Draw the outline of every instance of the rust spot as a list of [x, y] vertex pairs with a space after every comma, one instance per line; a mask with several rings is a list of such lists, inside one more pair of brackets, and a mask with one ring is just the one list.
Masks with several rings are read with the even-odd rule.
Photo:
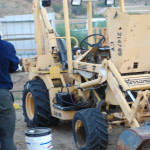
[[136, 25], [133, 26], [136, 27]]
[[129, 60], [124, 60], [124, 62], [126, 62], [130, 60], [128, 59]]
[[124, 145], [124, 142], [123, 144], [120, 140], [117, 144], [116, 150], [130, 150], [130, 148], [126, 145]]
[[133, 32], [133, 29], [131, 29], [131, 32]]
[[122, 30], [122, 27], [120, 27], [119, 30]]
[[130, 70], [132, 68], [130, 66], [126, 69]]

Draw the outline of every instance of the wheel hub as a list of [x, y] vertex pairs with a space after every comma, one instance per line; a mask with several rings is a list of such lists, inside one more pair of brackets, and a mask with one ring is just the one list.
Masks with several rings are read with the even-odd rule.
[[32, 120], [34, 116], [34, 102], [33, 97], [31, 92], [28, 92], [26, 96], [26, 108], [27, 114], [29, 119]]
[[75, 130], [77, 138], [78, 144], [82, 146], [85, 146], [86, 144], [86, 133], [84, 127], [84, 126], [81, 120], [77, 120], [75, 126]]

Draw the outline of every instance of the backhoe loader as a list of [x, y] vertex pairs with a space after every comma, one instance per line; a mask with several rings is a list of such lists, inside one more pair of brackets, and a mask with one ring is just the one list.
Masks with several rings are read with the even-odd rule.
[[[29, 72], [30, 81], [25, 84], [23, 94], [23, 109], [26, 123], [29, 127], [46, 126], [54, 125], [58, 124], [60, 120], [72, 120], [72, 127], [74, 139], [77, 147], [81, 150], [102, 150], [107, 148], [108, 142], [108, 125], [121, 123], [131, 128], [122, 133], [117, 143], [117, 150], [136, 150], [149, 149], [150, 145], [150, 128], [149, 124], [150, 112], [150, 103], [149, 99], [150, 93], [150, 63], [149, 59], [150, 49], [150, 14], [142, 15], [130, 15], [125, 12], [124, 0], [120, 0], [120, 11], [112, 7], [108, 7], [106, 11], [107, 29], [103, 30], [99, 33], [93, 34], [92, 21], [92, 0], [71, 0], [71, 5], [80, 5], [85, 1], [87, 6], [88, 20], [88, 36], [79, 44], [76, 38], [70, 36], [70, 31], [68, 7], [68, 0], [62, 0], [63, 4], [65, 29], [65, 37], [59, 37], [57, 33], [53, 30], [47, 16], [45, 7], [50, 6], [53, 1], [49, 0], [33, 0], [33, 11], [35, 23], [35, 36], [37, 55], [31, 59], [23, 59], [24, 69]], [[75, 40], [76, 47], [71, 48], [71, 39]], [[112, 0], [106, 0], [106, 4], [111, 5], [115, 2]], [[83, 43], [87, 44], [88, 49], [83, 48]], [[103, 36], [102, 33], [108, 33]]]

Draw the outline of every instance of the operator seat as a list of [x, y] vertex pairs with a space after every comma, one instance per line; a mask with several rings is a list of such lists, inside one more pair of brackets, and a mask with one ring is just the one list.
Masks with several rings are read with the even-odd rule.
[[63, 39], [59, 39], [57, 40], [58, 44], [59, 50], [58, 54], [60, 61], [63, 66], [63, 70], [66, 70], [68, 66], [67, 56], [66, 43], [65, 45], [66, 41]]
[[[63, 70], [66, 70], [68, 66], [67, 54], [66, 45], [66, 40], [62, 39], [59, 39], [57, 40], [59, 51], [58, 55], [61, 63], [63, 66]], [[72, 60], [76, 60], [75, 59], [74, 55], [77, 50], [81, 50], [81, 48], [79, 47], [75, 47], [77, 48], [72, 48]]]

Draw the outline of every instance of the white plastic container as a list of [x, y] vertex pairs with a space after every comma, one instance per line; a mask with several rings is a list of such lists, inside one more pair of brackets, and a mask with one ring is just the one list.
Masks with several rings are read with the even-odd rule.
[[25, 131], [25, 133], [26, 137], [25, 135], [25, 140], [27, 144], [27, 150], [52, 150], [52, 146], [53, 147], [51, 143], [52, 142], [52, 138], [51, 131], [49, 128], [32, 128]]

